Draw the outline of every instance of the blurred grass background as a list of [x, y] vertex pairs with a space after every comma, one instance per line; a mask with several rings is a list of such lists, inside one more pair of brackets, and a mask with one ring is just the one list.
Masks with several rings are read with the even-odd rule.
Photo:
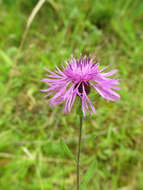
[[0, 0], [0, 7], [0, 98], [0, 186], [0, 190], [74, 190], [75, 186], [76, 176], [74, 156], [76, 153], [76, 137], [78, 133], [78, 122], [75, 107], [70, 115], [65, 115], [62, 111], [63, 105], [52, 108], [48, 106], [48, 100], [38, 91], [46, 86], [40, 81], [45, 74], [44, 68], [54, 69], [56, 65], [60, 65], [72, 55], [78, 56], [82, 53], [83, 54], [91, 55], [96, 54], [97, 58], [103, 66], [112, 64], [111, 68], [117, 68], [119, 72], [118, 76], [121, 80], [121, 84], [125, 87], [120, 91], [121, 99], [118, 103], [107, 102], [97, 95], [91, 94], [92, 99], [95, 103], [97, 114], [86, 118], [83, 134], [82, 153], [81, 158], [82, 172], [83, 176], [81, 190], [143, 190], [143, 77], [143, 0], [137, 0], [62, 0], [58, 1], [52, 0], [47, 0], [34, 19], [18, 58], [17, 63], [15, 60], [28, 18], [32, 10], [37, 4], [38, 0]]

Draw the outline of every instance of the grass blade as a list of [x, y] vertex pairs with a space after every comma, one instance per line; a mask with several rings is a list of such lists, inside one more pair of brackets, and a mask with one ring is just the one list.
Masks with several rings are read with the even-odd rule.
[[75, 157], [66, 144], [62, 138], [60, 141], [60, 143], [63, 155], [67, 156], [73, 159], [74, 161], [75, 159]]
[[23, 35], [19, 49], [21, 49], [23, 46], [25, 40], [30, 27], [34, 19], [38, 12], [46, 1], [47, 0], [39, 0], [35, 7], [33, 9], [28, 19], [26, 26], [26, 28]]
[[81, 185], [81, 190], [86, 190], [87, 188], [87, 186], [90, 181], [96, 170], [97, 164], [96, 160], [94, 160], [89, 168], [86, 172], [86, 173], [83, 178], [83, 183]]

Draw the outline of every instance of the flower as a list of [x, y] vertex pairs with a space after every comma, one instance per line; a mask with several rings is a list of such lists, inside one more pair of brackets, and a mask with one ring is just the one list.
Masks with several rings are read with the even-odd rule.
[[106, 67], [102, 68], [104, 69], [99, 69], [99, 63], [94, 61], [94, 58], [93, 58], [85, 56], [78, 59], [73, 58], [66, 63], [66, 66], [61, 69], [57, 67], [55, 71], [53, 72], [47, 69], [48, 73], [48, 78], [43, 79], [42, 81], [48, 83], [49, 87], [46, 89], [40, 91], [49, 93], [45, 95], [47, 97], [51, 95], [53, 95], [53, 96], [50, 100], [50, 105], [56, 105], [62, 102], [65, 102], [64, 111], [65, 112], [70, 112], [73, 105], [77, 96], [80, 97], [81, 101], [82, 109], [84, 116], [87, 112], [91, 113], [96, 111], [91, 101], [88, 96], [89, 92], [90, 92], [91, 88], [95, 89], [103, 98], [112, 101], [117, 101], [120, 97], [120, 95], [113, 90], [119, 90], [120, 88], [118, 87], [119, 83], [118, 79], [107, 78], [117, 72], [117, 70], [113, 70], [109, 72], [103, 73], [103, 71], [108, 68]]

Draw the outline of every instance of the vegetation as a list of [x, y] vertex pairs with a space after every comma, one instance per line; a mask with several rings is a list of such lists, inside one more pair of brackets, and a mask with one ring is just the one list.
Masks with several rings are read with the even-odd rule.
[[83, 135], [81, 161], [81, 166], [83, 176], [81, 190], [143, 190], [143, 102], [142, 96], [143, 92], [143, 87], [142, 83], [143, 79], [143, 21], [143, 1], [139, 0], [99, 0], [63, 0], [59, 1], [49, 0], [42, 6], [34, 19], [24, 42], [23, 46], [19, 51], [19, 48], [28, 18], [35, 5], [37, 4], [37, 0], [25, 1], [27, 0], [0, 0], [0, 8], [1, 6], [0, 16], [0, 109], [0, 190], [74, 190], [76, 179], [75, 157], [77, 144], [78, 125], [79, 125], [75, 106], [70, 115], [65, 115], [62, 111], [63, 105], [55, 107], [49, 107], [48, 102], [39, 91], [45, 87], [41, 80], [45, 74], [45, 68], [54, 69], [56, 65], [60, 66], [72, 55], [78, 56], [81, 54], [96, 55], [102, 66], [111, 64], [111, 68], [117, 68], [119, 72], [118, 76], [121, 80], [121, 85], [123, 88], [120, 92], [121, 96], [121, 100], [116, 103], [108, 102], [97, 95], [90, 94], [96, 105], [97, 115], [87, 116], [85, 121]]

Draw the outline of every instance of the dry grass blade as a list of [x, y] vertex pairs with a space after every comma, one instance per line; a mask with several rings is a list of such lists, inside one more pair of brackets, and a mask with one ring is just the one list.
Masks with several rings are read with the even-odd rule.
[[[5, 92], [3, 92], [7, 94], [7, 92], [10, 87], [11, 83], [11, 79], [14, 74], [16, 66], [17, 65], [21, 50], [24, 44], [27, 34], [32, 23], [34, 19], [38, 12], [47, 0], [39, 0], [35, 7], [33, 9], [27, 21], [26, 27], [23, 34], [22, 39], [20, 43], [20, 46], [19, 46], [17, 54], [13, 62], [13, 65], [10, 72], [9, 77], [9, 81], [6, 88], [5, 87]], [[3, 108], [2, 104], [1, 106], [0, 104], [0, 112], [2, 107]]]
[[26, 26], [26, 28], [23, 35], [20, 45], [19, 49], [21, 49], [23, 46], [25, 40], [30, 27], [34, 19], [38, 12], [46, 1], [47, 0], [39, 0], [35, 7], [33, 9], [28, 19]]

